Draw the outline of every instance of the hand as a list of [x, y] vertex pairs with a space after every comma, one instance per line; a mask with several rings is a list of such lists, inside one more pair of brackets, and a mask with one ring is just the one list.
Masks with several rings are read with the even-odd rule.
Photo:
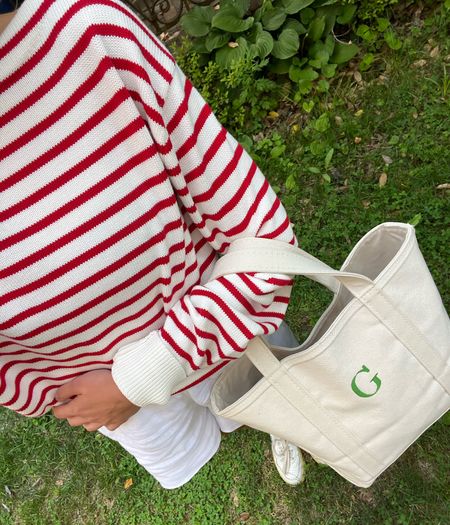
[[129, 401], [121, 392], [115, 383], [109, 370], [95, 370], [84, 374], [58, 388], [55, 399], [63, 404], [52, 409], [54, 414], [59, 419], [67, 419], [71, 426], [82, 426], [89, 431], [94, 431], [104, 426], [110, 430], [115, 430], [141, 408]]

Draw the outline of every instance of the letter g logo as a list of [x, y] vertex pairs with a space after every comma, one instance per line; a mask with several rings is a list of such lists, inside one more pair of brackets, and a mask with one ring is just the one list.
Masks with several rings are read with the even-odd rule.
[[362, 390], [358, 387], [357, 382], [357, 377], [361, 374], [370, 372], [370, 369], [366, 366], [362, 364], [362, 367], [354, 377], [353, 377], [351, 385], [353, 392], [360, 397], [365, 397], [363, 398], [371, 397], [377, 393], [381, 386], [381, 380], [378, 376], [378, 374], [375, 374], [370, 381], [372, 384], [373, 382], [376, 387], [375, 391], [368, 393]]

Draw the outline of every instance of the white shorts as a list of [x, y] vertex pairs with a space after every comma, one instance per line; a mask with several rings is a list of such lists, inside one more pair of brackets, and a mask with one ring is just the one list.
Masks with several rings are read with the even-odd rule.
[[[215, 416], [208, 408], [211, 390], [220, 372], [184, 392], [173, 396], [166, 405], [153, 405], [142, 408], [126, 422], [113, 432], [103, 427], [99, 431], [106, 436], [118, 442], [126, 450], [166, 489], [178, 488], [191, 479], [213, 456], [219, 448], [222, 432], [230, 432], [241, 426], [237, 423]], [[299, 344], [284, 322], [278, 331], [268, 338], [276, 346], [294, 347]]]

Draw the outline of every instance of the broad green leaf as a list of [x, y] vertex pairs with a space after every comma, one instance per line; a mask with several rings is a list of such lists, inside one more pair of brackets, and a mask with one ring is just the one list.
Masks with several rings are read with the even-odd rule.
[[376, 32], [372, 31], [369, 26], [365, 25], [366, 24], [361, 24], [357, 29], [356, 34], [360, 37], [365, 41], [371, 43], [372, 43], [377, 39], [377, 35]]
[[271, 158], [277, 158], [279, 157], [284, 153], [286, 149], [286, 145], [284, 144], [280, 145], [278, 145], [272, 148], [271, 152], [270, 153]]
[[234, 61], [239, 60], [245, 57], [248, 51], [248, 46], [246, 41], [244, 37], [239, 37], [236, 41], [237, 46], [232, 47], [228, 44], [216, 51], [215, 59], [218, 65], [223, 68], [229, 68]]
[[329, 184], [331, 183], [331, 178], [329, 174], [322, 174], [322, 178]]
[[312, 81], [308, 80], [303, 80], [303, 79], [298, 81], [297, 85], [298, 93], [302, 94], [303, 95], [309, 94], [312, 89], [313, 86]]
[[253, 16], [243, 20], [237, 7], [233, 6], [226, 6], [221, 9], [213, 16], [211, 26], [232, 33], [238, 33], [246, 31], [252, 26], [254, 21]]
[[319, 77], [319, 73], [313, 69], [309, 67], [305, 67], [305, 69], [302, 69], [298, 75], [298, 80], [315, 80]]
[[241, 14], [241, 16], [244, 16], [246, 12], [250, 9], [250, 0], [233, 0], [235, 4], [238, 8]]
[[295, 30], [291, 29], [285, 29], [280, 33], [278, 40], [275, 41], [272, 52], [273, 56], [280, 59], [286, 59], [291, 57], [295, 55], [299, 48], [299, 37]]
[[192, 50], [197, 53], [202, 54], [209, 54], [210, 52], [206, 47], [204, 39], [196, 39], [198, 40], [193, 40], [192, 45]]
[[382, 32], [386, 31], [390, 25], [390, 23], [388, 19], [384, 18], [377, 18], [378, 31]]
[[308, 32], [307, 34], [308, 38], [315, 42], [316, 41], [320, 40], [321, 37], [323, 33], [325, 26], [325, 17], [323, 16], [321, 17], [316, 17], [310, 24], [308, 28]]
[[322, 156], [325, 150], [326, 146], [326, 145], [323, 140], [319, 140], [321, 141], [312, 141], [309, 146], [309, 149], [312, 155], [317, 156]]
[[298, 35], [301, 35], [307, 33], [307, 29], [305, 27], [299, 20], [292, 18], [288, 18], [285, 23], [283, 27], [283, 29], [293, 29], [296, 31]]
[[297, 56], [292, 59], [292, 64], [299, 67], [300, 68], [307, 63], [308, 59], [305, 57], [299, 57]]
[[335, 45], [336, 42], [334, 37], [332, 35], [328, 35], [325, 40], [325, 45], [326, 49], [330, 56], [331, 55], [332, 55], [334, 51]]
[[315, 0], [314, 5], [314, 7], [319, 7], [323, 6], [332, 5], [338, 3], [338, 0]]
[[383, 35], [386, 42], [391, 49], [396, 50], [400, 49], [402, 47], [402, 43], [400, 39], [396, 36], [395, 32], [391, 29], [389, 29]]
[[303, 110], [309, 113], [312, 111], [315, 105], [315, 102], [312, 100], [307, 101], [303, 102], [302, 106]]
[[328, 115], [324, 112], [321, 116], [314, 121], [314, 129], [319, 132], [323, 132], [327, 131], [330, 127], [330, 121]]
[[282, 0], [282, 4], [285, 9], [286, 14], [293, 14], [297, 13], [303, 9], [307, 7], [315, 1], [313, 0]]
[[359, 65], [359, 69], [362, 71], [367, 71], [371, 66], [374, 61], [375, 57], [376, 56], [372, 53], [366, 53], [363, 57]]
[[303, 9], [300, 13], [300, 19], [302, 23], [306, 26], [308, 26], [315, 16], [315, 12], [314, 9], [312, 9], [308, 7], [308, 8]]
[[211, 22], [215, 12], [211, 6], [199, 7], [201, 6], [195, 6], [194, 8], [184, 15], [181, 19], [181, 25], [188, 34], [195, 37], [199, 37], [207, 35], [211, 27]]
[[329, 60], [330, 56], [328, 52], [324, 49], [323, 50], [319, 50], [314, 56], [314, 60], [318, 61], [319, 63], [319, 67], [323, 67], [322, 66], [327, 64]]
[[245, 13], [249, 10], [250, 6], [250, 0], [222, 0], [219, 5], [221, 10], [227, 6], [231, 6], [237, 8], [239, 12], [241, 17], [243, 17]]
[[331, 148], [325, 157], [324, 164], [326, 169], [328, 169], [331, 163], [334, 153], [334, 148]]
[[344, 25], [348, 24], [352, 20], [355, 13], [357, 9], [357, 5], [346, 5], [341, 8], [341, 13], [337, 18], [337, 22], [342, 25]]
[[255, 43], [250, 45], [250, 51], [254, 57], [256, 56], [262, 59], [268, 56], [272, 51], [274, 45], [273, 38], [269, 32], [263, 31], [257, 38]]
[[301, 80], [305, 80], [312, 81], [318, 78], [319, 74], [311, 68], [309, 67], [302, 69], [297, 68], [296, 69], [294, 65], [290, 70], [289, 75], [292, 81], [297, 82]]
[[311, 59], [308, 62], [308, 64], [312, 67], [316, 69], [320, 69], [321, 68], [321, 64], [319, 60]]
[[292, 190], [296, 188], [297, 188], [297, 184], [296, 179], [294, 174], [290, 174], [287, 178], [285, 182], [285, 186], [287, 190]]
[[353, 58], [359, 51], [359, 47], [355, 44], [351, 43], [345, 44], [339, 42], [336, 43], [333, 55], [331, 57], [330, 61], [335, 64], [342, 64], [347, 62]]
[[326, 78], [331, 78], [335, 76], [337, 64], [325, 64], [322, 68], [322, 73], [325, 77]]
[[325, 93], [329, 91], [329, 89], [330, 85], [328, 81], [324, 79], [322, 79], [317, 82], [317, 88], [318, 92]]
[[245, 134], [239, 136], [239, 142], [244, 148], [247, 152], [250, 152], [252, 148], [253, 144], [253, 142], [252, 138]]
[[205, 40], [205, 47], [209, 53], [210, 52], [227, 44], [231, 40], [230, 35], [219, 30], [212, 30], [207, 36]]
[[286, 12], [281, 8], [273, 8], [265, 13], [262, 18], [262, 23], [265, 29], [270, 30], [268, 31], [273, 31], [281, 27], [286, 19]]
[[245, 36], [248, 42], [250, 42], [255, 43], [259, 35], [263, 32], [263, 28], [261, 23], [259, 22], [255, 22], [251, 28]]
[[422, 218], [422, 214], [420, 213], [416, 214], [409, 222], [412, 226], [416, 226], [421, 222]]
[[329, 13], [325, 14], [325, 24], [324, 29], [322, 33], [322, 36], [329, 35], [332, 31], [335, 25], [336, 21], [336, 15], [332, 13]]

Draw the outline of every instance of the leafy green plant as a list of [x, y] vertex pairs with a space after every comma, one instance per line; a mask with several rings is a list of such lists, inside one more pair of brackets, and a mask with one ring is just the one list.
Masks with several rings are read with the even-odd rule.
[[385, 12], [388, 7], [398, 3], [398, 0], [344, 0], [344, 4], [345, 3], [357, 6], [357, 17], [362, 20], [371, 20], [376, 18]]
[[174, 47], [172, 51], [179, 65], [208, 102], [221, 123], [239, 138], [244, 133], [254, 133], [259, 131], [268, 112], [276, 108], [281, 96], [279, 86], [273, 81], [263, 76], [261, 72], [266, 64], [265, 60], [257, 62], [248, 56], [244, 56], [232, 63], [229, 68], [223, 69], [215, 62], [210, 61], [206, 65], [202, 65], [201, 56], [190, 48], [190, 43], [186, 40]]
[[195, 7], [182, 18], [182, 25], [186, 32], [194, 38], [194, 50], [205, 57], [203, 61], [213, 60], [223, 68], [230, 68], [234, 62], [246, 57], [259, 61], [267, 60], [269, 70], [276, 74], [288, 74], [291, 81], [297, 85], [297, 91], [300, 95], [308, 93], [312, 88], [313, 82], [322, 80], [322, 89], [327, 88], [326, 79], [334, 76], [338, 65], [347, 62], [359, 52], [358, 46], [350, 42], [346, 43], [338, 40], [334, 37], [333, 31], [336, 24], [347, 26], [352, 20], [356, 10], [356, 6], [339, 4], [336, 0], [264, 0], [263, 5], [250, 15], [249, 12], [250, 0], [224, 0], [216, 11], [212, 6]]

